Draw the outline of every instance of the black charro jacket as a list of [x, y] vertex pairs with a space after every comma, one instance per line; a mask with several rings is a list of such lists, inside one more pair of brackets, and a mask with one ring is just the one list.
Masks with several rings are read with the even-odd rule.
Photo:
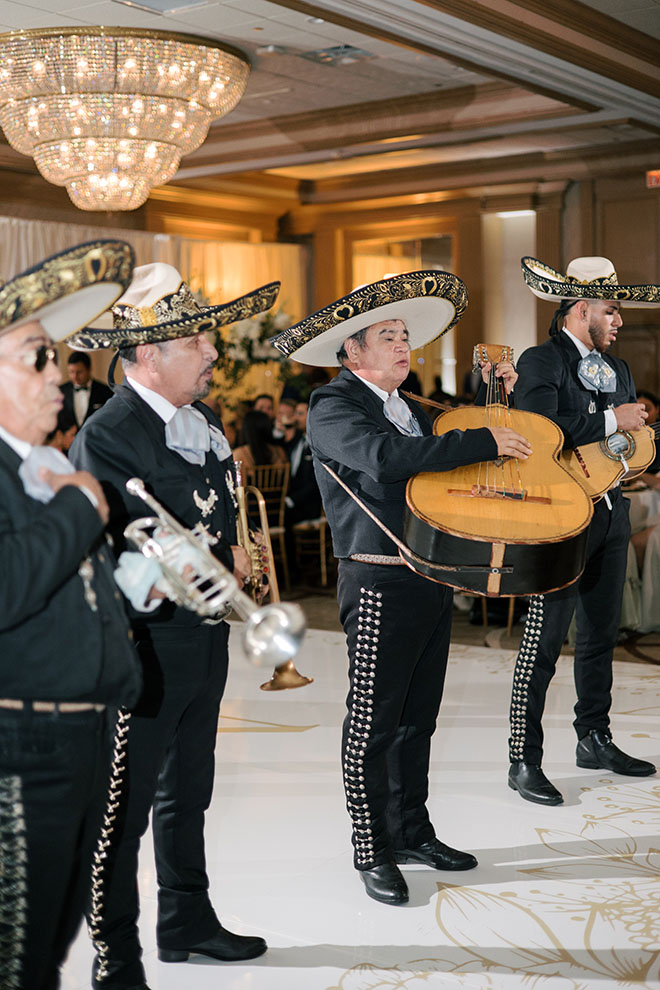
[[449, 470], [462, 465], [493, 459], [498, 455], [496, 443], [489, 429], [453, 431], [439, 437], [433, 435], [430, 421], [419, 404], [402, 396], [415, 415], [423, 432], [421, 437], [404, 436], [384, 415], [382, 401], [360, 378], [347, 369], [343, 369], [330, 383], [312, 391], [306, 432], [313, 454], [317, 480], [332, 533], [334, 554], [341, 559], [355, 553], [394, 555], [398, 552], [395, 545], [322, 467], [326, 462], [394, 534], [403, 539], [405, 492], [408, 479], [417, 472]]

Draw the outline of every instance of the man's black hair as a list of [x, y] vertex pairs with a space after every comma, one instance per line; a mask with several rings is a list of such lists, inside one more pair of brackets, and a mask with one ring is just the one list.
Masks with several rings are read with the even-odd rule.
[[636, 393], [638, 401], [642, 398], [646, 398], [656, 406], [656, 407], [660, 407], [660, 400], [655, 394], [648, 390], [642, 389], [637, 389]]
[[68, 365], [76, 364], [79, 363], [84, 365], [89, 371], [91, 368], [91, 360], [89, 354], [85, 352], [73, 351], [68, 358]]
[[565, 315], [580, 299], [563, 299], [559, 307], [555, 312], [549, 329], [549, 335], [553, 336], [560, 332], [562, 328]]
[[[368, 331], [369, 327], [365, 327], [347, 338], [347, 340], [354, 340], [357, 342], [361, 349], [364, 349], [367, 331]], [[345, 340], [339, 349], [336, 353], [337, 360], [343, 365], [346, 360], [348, 360], [348, 355], [345, 349]]]
[[[118, 355], [122, 362], [122, 363], [133, 364], [137, 364], [137, 345], [136, 345], [119, 348]], [[153, 342], [155, 346], [160, 347], [169, 343], [169, 340], [163, 341], [155, 341]]]

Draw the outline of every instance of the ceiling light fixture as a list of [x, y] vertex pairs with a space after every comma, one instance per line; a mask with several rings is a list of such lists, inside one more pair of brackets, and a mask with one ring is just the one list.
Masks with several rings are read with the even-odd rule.
[[211, 121], [228, 113], [239, 101], [246, 87], [250, 66], [246, 55], [214, 40], [191, 35], [139, 29], [80, 27], [56, 29], [36, 29], [0, 35], [0, 123], [10, 144], [21, 153], [32, 156], [43, 177], [57, 185], [65, 185], [74, 204], [82, 210], [132, 210], [143, 204], [152, 187], [168, 182], [178, 170], [181, 156], [195, 150], [206, 138]]
[[302, 53], [300, 56], [309, 60], [325, 64], [344, 65], [365, 61], [374, 58], [372, 54], [362, 49], [349, 45], [341, 45]]

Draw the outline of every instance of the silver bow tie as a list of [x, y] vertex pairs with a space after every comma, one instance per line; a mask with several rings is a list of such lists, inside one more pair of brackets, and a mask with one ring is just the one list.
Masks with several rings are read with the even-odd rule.
[[616, 374], [614, 370], [597, 351], [593, 351], [581, 359], [578, 366], [578, 375], [583, 385], [588, 389], [594, 391], [599, 391], [607, 393], [615, 391], [616, 387]]
[[401, 397], [393, 393], [388, 396], [383, 405], [384, 415], [402, 432], [411, 436], [421, 436], [422, 432], [417, 421], [410, 408]]
[[75, 468], [62, 452], [50, 446], [34, 446], [20, 466], [18, 472], [26, 492], [30, 496], [42, 502], [47, 502], [51, 500], [56, 492], [39, 476], [39, 468], [44, 467], [60, 474], [74, 473]]
[[166, 425], [165, 430], [165, 441], [168, 448], [173, 450], [190, 463], [198, 465], [204, 465], [207, 453], [211, 447], [211, 442], [208, 423], [204, 416], [198, 411], [189, 406], [183, 406], [178, 408], [176, 412]]

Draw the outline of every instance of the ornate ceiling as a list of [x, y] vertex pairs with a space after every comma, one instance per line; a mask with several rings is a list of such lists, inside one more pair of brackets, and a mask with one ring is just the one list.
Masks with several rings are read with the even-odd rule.
[[[248, 52], [253, 69], [245, 96], [235, 111], [211, 129], [207, 143], [184, 159], [174, 183], [200, 189], [254, 188], [255, 180], [305, 203], [326, 203], [391, 195], [404, 187], [408, 192], [613, 175], [660, 167], [660, 0], [343, 0], [318, 3], [297, 0], [142, 0], [134, 6], [114, 0], [0, 0], [0, 30], [65, 25], [105, 24], [186, 31], [228, 41]], [[2, 143], [0, 167], [32, 173], [34, 164]], [[143, 9], [140, 4], [159, 6], [165, 13]]]

